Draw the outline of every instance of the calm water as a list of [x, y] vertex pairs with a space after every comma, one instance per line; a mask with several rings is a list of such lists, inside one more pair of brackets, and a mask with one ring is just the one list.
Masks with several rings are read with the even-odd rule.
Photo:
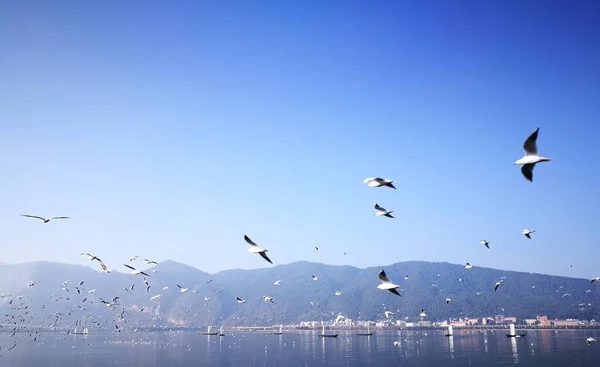
[[[338, 338], [318, 338], [318, 332], [308, 331], [289, 331], [280, 336], [257, 333], [230, 333], [224, 337], [212, 336], [201, 336], [191, 332], [151, 332], [91, 333], [86, 337], [52, 333], [41, 334], [35, 342], [24, 332], [11, 337], [5, 333], [0, 333], [0, 366], [86, 366], [90, 367], [111, 366], [331, 366], [481, 366], [492, 366], [516, 364], [531, 367], [600, 366], [600, 342], [588, 346], [585, 339], [591, 335], [600, 341], [600, 330], [583, 331], [562, 331], [557, 334], [552, 331], [528, 331], [527, 337], [520, 339], [509, 339], [501, 332], [459, 332], [451, 339], [444, 336], [442, 331], [375, 331], [371, 337], [357, 336], [352, 332], [341, 332]], [[17, 345], [13, 350], [8, 350], [16, 341]], [[394, 345], [394, 341], [398, 341], [401, 345]]]

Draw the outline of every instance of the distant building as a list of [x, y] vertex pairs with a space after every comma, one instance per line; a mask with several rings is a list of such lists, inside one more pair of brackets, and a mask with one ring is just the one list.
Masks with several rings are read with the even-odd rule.
[[554, 320], [551, 322], [553, 326], [558, 327], [569, 327], [582, 325], [580, 321], [576, 319], [572, 319], [560, 320], [556, 319], [558, 320]]
[[432, 322], [430, 321], [419, 321], [418, 324], [419, 326], [424, 327], [430, 327], [432, 326]]
[[478, 325], [479, 323], [477, 318], [468, 318], [464, 321], [469, 325]]
[[504, 317], [504, 323], [511, 323], [516, 324], [517, 322], [517, 318], [515, 317]]
[[537, 319], [524, 319], [525, 324], [531, 326], [531, 325], [535, 325], [539, 322], [538, 321]]
[[547, 327], [551, 326], [551, 322], [549, 321], [547, 316], [539, 316], [538, 314], [537, 319], [538, 322], [540, 327], [541, 326]]
[[496, 324], [500, 324], [504, 323], [504, 315], [496, 315], [494, 318], [494, 320]]

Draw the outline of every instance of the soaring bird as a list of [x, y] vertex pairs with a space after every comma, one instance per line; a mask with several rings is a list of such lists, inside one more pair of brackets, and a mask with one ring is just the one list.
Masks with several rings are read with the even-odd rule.
[[376, 287], [383, 290], [387, 290], [399, 296], [401, 296], [399, 292], [397, 291], [398, 285], [392, 283], [387, 276], [384, 270], [382, 268], [378, 274], [378, 278], [380, 279], [381, 283]]
[[267, 261], [272, 264], [273, 264], [266, 254], [267, 251], [268, 253], [268, 250], [260, 247], [254, 242], [246, 235], [244, 235], [244, 239], [247, 243], [251, 245], [251, 246], [248, 250], [248, 252], [253, 253], [259, 253], [261, 257], [262, 257]]
[[396, 189], [393, 183], [396, 182], [391, 180], [378, 177], [370, 177], [372, 178], [367, 178], [363, 180], [363, 184], [364, 183], [368, 184], [369, 187], [378, 187], [385, 186], [389, 187], [393, 189]]
[[499, 286], [503, 285], [504, 284], [502, 280], [499, 281], [495, 283], [494, 291], [496, 292]]
[[241, 304], [246, 302], [247, 301], [238, 297], [236, 297], [237, 302]]
[[468, 261], [465, 265], [465, 269], [469, 269], [473, 268], [473, 267]]
[[596, 342], [598, 341], [596, 339], [592, 337], [588, 337], [586, 340], [587, 344], [591, 346], [591, 343]]
[[451, 302], [451, 298], [446, 298], [445, 300], [446, 304], [449, 304]]
[[182, 293], [186, 293], [184, 292], [188, 291], [189, 288], [185, 288], [181, 286], [178, 284], [175, 285], [179, 288], [180, 288], [180, 292]]
[[489, 246], [489, 242], [485, 240], [481, 240], [480, 243], [485, 246], [489, 249], [490, 248]]
[[46, 218], [38, 216], [21, 214], [21, 216], [31, 218], [38, 219], [42, 221], [43, 223], [47, 223], [52, 220], [57, 219], [67, 219], [71, 217], [61, 216]]
[[267, 296], [263, 296], [264, 301], [266, 302], [270, 302], [274, 304], [274, 301], [272, 297]]
[[528, 229], [524, 229], [522, 232], [523, 235], [530, 239], [531, 239], [531, 236], [530, 235], [536, 231], [534, 230]]
[[548, 157], [539, 156], [537, 146], [537, 139], [539, 130], [539, 126], [524, 142], [523, 147], [525, 151], [525, 155], [520, 159], [513, 164], [516, 165], [521, 165], [521, 171], [523, 175], [528, 181], [532, 182], [533, 176], [533, 170], [536, 164], [540, 162], [550, 161], [551, 159]]
[[151, 276], [146, 273], [145, 272], [136, 270], [134, 267], [127, 264], [122, 264], [126, 267], [132, 270], [132, 275], [137, 275], [139, 274], [150, 277], [148, 276]]
[[374, 207], [375, 208], [377, 212], [376, 213], [377, 216], [385, 216], [390, 218], [394, 218], [395, 217], [390, 214], [393, 213], [393, 210], [387, 210], [376, 203]]
[[594, 283], [596, 281], [600, 281], [600, 276], [599, 276], [597, 277], [596, 277], [592, 279], [591, 278], [591, 283]]

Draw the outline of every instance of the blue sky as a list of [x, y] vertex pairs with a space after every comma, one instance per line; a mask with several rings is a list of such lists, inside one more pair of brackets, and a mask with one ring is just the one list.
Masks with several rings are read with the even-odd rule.
[[[304, 260], [364, 267], [413, 260], [443, 261], [504, 269], [586, 277], [599, 276], [600, 240], [596, 231], [600, 217], [598, 150], [593, 148], [600, 130], [600, 26], [600, 6], [591, 2], [556, 1], [544, 4], [536, 1], [189, 1], [137, 2], [16, 1], [0, 3], [0, 101], [0, 151], [2, 263], [41, 260], [89, 264], [79, 253], [92, 252], [116, 269], [131, 256], [178, 260], [206, 271], [271, 266], [247, 250], [244, 233], [268, 249], [275, 265]], [[522, 141], [539, 125], [539, 152], [554, 159], [535, 168], [533, 183], [527, 182], [513, 163], [522, 156]], [[372, 175], [396, 179], [398, 189], [368, 188], [361, 180]], [[46, 216], [69, 215], [72, 219], [45, 224], [17, 216], [22, 213]], [[396, 220], [374, 216], [374, 203], [395, 211]], [[532, 241], [521, 236], [523, 228], [537, 229]], [[480, 239], [490, 240], [491, 251], [479, 244]]]

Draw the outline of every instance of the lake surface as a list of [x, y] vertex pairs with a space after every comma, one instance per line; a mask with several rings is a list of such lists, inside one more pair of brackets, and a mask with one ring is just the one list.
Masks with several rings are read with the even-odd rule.
[[[88, 367], [113, 366], [419, 366], [423, 367], [480, 366], [494, 366], [516, 364], [532, 367], [600, 366], [600, 342], [588, 346], [584, 339], [591, 336], [600, 341], [600, 330], [572, 331], [527, 331], [527, 336], [519, 339], [509, 339], [501, 332], [456, 331], [454, 337], [446, 338], [443, 330], [417, 331], [374, 331], [372, 336], [357, 336], [354, 331], [339, 332], [339, 338], [320, 338], [317, 331], [286, 331], [280, 336], [263, 333], [226, 333], [225, 337], [199, 335], [195, 332], [118, 332], [91, 333], [86, 337], [54, 333], [39, 334], [36, 341], [26, 333], [18, 333], [13, 337], [8, 333], [0, 333], [0, 366], [84, 366]], [[7, 350], [16, 343], [16, 348]]]

